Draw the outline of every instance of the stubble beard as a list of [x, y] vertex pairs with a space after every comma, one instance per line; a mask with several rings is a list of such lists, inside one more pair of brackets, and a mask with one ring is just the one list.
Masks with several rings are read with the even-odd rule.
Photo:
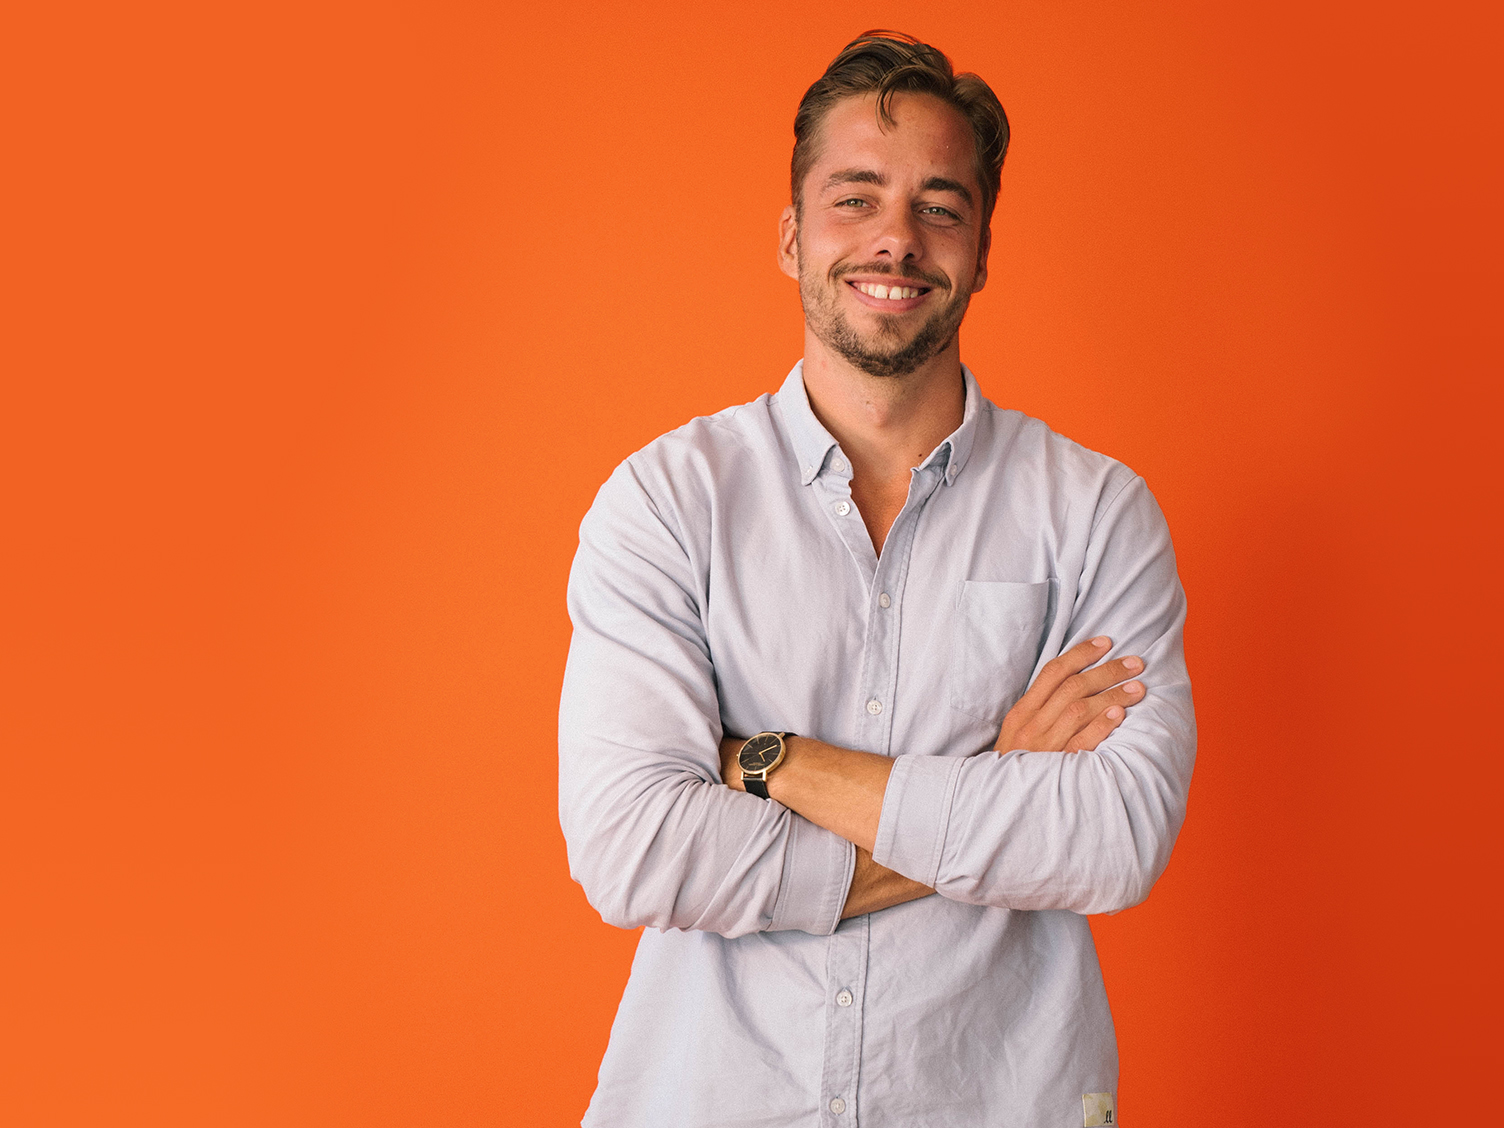
[[801, 270], [800, 295], [806, 321], [817, 338], [855, 367], [873, 377], [892, 378], [906, 376], [952, 345], [969, 305], [970, 291], [955, 291], [906, 342], [899, 315], [877, 314], [877, 329], [865, 337], [854, 328], [840, 310], [837, 299], [842, 276], [853, 273], [883, 274], [918, 282], [935, 290], [950, 289], [942, 279], [897, 272], [876, 263], [860, 267], [840, 267], [832, 271], [827, 282]]

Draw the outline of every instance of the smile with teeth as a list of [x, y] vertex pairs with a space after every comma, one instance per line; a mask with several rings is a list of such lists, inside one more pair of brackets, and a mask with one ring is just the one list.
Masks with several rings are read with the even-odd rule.
[[860, 282], [852, 282], [851, 285], [866, 295], [883, 300], [898, 300], [917, 297], [926, 290], [896, 285], [891, 287], [885, 285]]

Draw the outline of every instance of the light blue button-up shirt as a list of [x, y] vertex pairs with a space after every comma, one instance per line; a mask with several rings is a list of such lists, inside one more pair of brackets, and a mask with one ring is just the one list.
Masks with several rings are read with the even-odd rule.
[[[797, 365], [778, 393], [689, 423], [628, 458], [609, 478], [584, 521], [568, 590], [574, 631], [561, 702], [561, 813], [572, 873], [605, 921], [645, 929], [585, 1121], [586, 1126], [1080, 1127], [1084, 1098], [1117, 1090], [1114, 1030], [1086, 917], [1141, 902], [1164, 867], [1183, 819], [1194, 754], [1194, 717], [1181, 643], [1185, 604], [1164, 519], [1141, 477], [1021, 414], [988, 403], [966, 371], [964, 422], [912, 473], [909, 495], [878, 557], [851, 497], [849, 460], [811, 411]], [[894, 758], [873, 856], [879, 862], [940, 894], [841, 922], [855, 858], [852, 845], [777, 804], [721, 785], [718, 740], [779, 729]], [[1083, 639], [1106, 634], [1116, 654], [1141, 654], [1146, 697], [1093, 753], [991, 752], [1003, 717], [1046, 661]]]

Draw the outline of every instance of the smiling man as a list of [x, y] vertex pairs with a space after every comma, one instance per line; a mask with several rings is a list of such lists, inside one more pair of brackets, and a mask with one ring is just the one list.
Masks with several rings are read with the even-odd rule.
[[779, 266], [797, 280], [805, 315], [805, 354], [776, 393], [683, 426], [627, 459], [604, 486], [583, 524], [568, 597], [575, 629], [561, 704], [561, 813], [573, 874], [606, 921], [644, 931], [585, 1125], [1087, 1126], [1117, 1123], [1115, 1035], [1086, 917], [1141, 902], [1165, 866], [1182, 821], [1194, 753], [1194, 722], [1181, 642], [1185, 606], [1164, 521], [1141, 477], [986, 399], [960, 359], [958, 333], [972, 294], [983, 287], [1008, 124], [994, 94], [976, 75], [955, 75], [943, 54], [906, 36], [874, 31], [851, 43], [806, 94], [796, 114], [791, 203], [780, 220]]

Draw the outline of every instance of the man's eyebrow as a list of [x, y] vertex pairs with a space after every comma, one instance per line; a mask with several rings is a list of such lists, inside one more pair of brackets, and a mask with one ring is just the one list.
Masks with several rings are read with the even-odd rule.
[[942, 177], [934, 176], [925, 180], [921, 186], [926, 191], [944, 191], [953, 193], [959, 196], [969, 205], [974, 203], [971, 192], [961, 183]]
[[832, 173], [825, 182], [826, 189], [845, 184], [857, 183], [862, 184], [869, 184], [880, 187], [885, 186], [887, 182], [886, 177], [879, 172], [873, 170], [857, 168], [849, 168]]

